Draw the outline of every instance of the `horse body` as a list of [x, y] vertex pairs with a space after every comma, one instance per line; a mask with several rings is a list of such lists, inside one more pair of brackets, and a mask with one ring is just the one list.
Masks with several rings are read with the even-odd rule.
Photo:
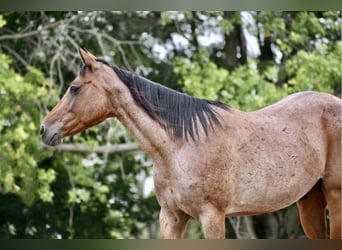
[[[173, 211], [180, 210], [187, 214], [200, 220], [203, 213], [207, 212], [209, 203], [213, 210], [222, 210], [216, 213], [223, 213], [227, 216], [244, 215], [255, 215], [279, 210], [296, 202], [310, 191], [320, 179], [335, 173], [339, 173], [338, 169], [341, 164], [340, 155], [340, 116], [341, 104], [339, 99], [326, 94], [311, 92], [303, 92], [289, 97], [273, 105], [258, 111], [245, 113], [235, 109], [231, 112], [221, 111], [224, 126], [221, 131], [211, 131], [210, 136], [201, 138], [201, 143], [186, 143], [171, 157], [175, 159], [167, 166], [155, 166], [155, 188], [161, 205]], [[329, 166], [327, 156], [329, 144], [332, 140], [338, 142], [334, 145], [336, 152], [333, 166]], [[331, 124], [335, 124], [334, 131], [324, 133], [327, 122]], [[340, 188], [341, 176], [336, 174], [335, 184]], [[334, 115], [330, 112], [326, 114], [325, 108], [336, 110]], [[336, 168], [331, 172], [332, 167]]]
[[[109, 117], [116, 117], [127, 127], [154, 163], [153, 171], [155, 188], [158, 201], [161, 207], [160, 218], [161, 237], [166, 238], [179, 238], [183, 236], [189, 218], [194, 217], [200, 221], [206, 238], [225, 238], [225, 217], [237, 215], [253, 215], [275, 211], [297, 202], [303, 228], [309, 238], [321, 238], [328, 237], [325, 221], [325, 209], [328, 204], [330, 216], [330, 238], [341, 238], [341, 100], [325, 93], [305, 92], [292, 95], [273, 105], [254, 112], [245, 112], [213, 102], [192, 99], [173, 93], [182, 102], [192, 105], [200, 105], [201, 109], [195, 108], [193, 113], [185, 113], [182, 119], [167, 120], [163, 115], [154, 116], [148, 113], [155, 111], [159, 101], [166, 99], [165, 90], [146, 81], [137, 81], [135, 86], [128, 86], [129, 81], [135, 81], [120, 71], [113, 70], [90, 54], [81, 50], [81, 56], [87, 68], [71, 85], [81, 87], [77, 95], [70, 88], [60, 102], [42, 122], [41, 134], [44, 142], [54, 146], [65, 136], [74, 134], [96, 124]], [[157, 99], [138, 100], [141, 96], [150, 95], [155, 90]], [[82, 95], [88, 97], [88, 105], [76, 102]], [[172, 109], [180, 110], [182, 106], [178, 106], [170, 100], [167, 101]], [[181, 123], [181, 127], [174, 127], [174, 121]], [[162, 106], [161, 110], [167, 110], [168, 106]], [[96, 89], [96, 97], [91, 96]], [[185, 139], [188, 134], [191, 138]]]
[[[237, 205], [231, 209], [233, 213], [249, 208], [253, 210], [248, 212], [268, 212], [281, 209], [293, 203], [305, 195], [323, 175], [325, 166], [325, 158], [327, 149], [325, 136], [321, 132], [319, 108], [317, 104], [310, 106], [309, 98], [314, 98], [318, 94], [306, 93], [293, 99], [284, 105], [279, 104], [259, 111], [245, 114], [250, 122], [244, 132], [239, 132], [240, 138], [235, 138], [234, 148], [229, 157], [227, 162], [234, 162], [237, 154], [239, 160], [235, 163], [236, 181], [236, 187], [233, 200], [237, 200]], [[299, 114], [299, 110], [298, 106], [303, 105], [303, 98], [305, 98], [305, 107], [307, 104], [310, 108], [303, 109], [303, 113]], [[307, 113], [307, 109], [316, 109], [317, 113]], [[296, 107], [296, 112], [290, 108]], [[240, 131], [238, 127], [236, 131]]]

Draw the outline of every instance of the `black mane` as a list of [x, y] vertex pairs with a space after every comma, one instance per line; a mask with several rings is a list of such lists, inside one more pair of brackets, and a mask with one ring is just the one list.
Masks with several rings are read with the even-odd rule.
[[135, 101], [150, 117], [156, 121], [170, 134], [179, 138], [184, 138], [184, 136], [187, 140], [189, 135], [194, 141], [199, 135], [196, 119], [197, 117], [206, 134], [208, 135], [208, 124], [213, 130], [213, 125], [220, 125], [219, 115], [213, 108], [214, 105], [225, 110], [230, 110], [229, 106], [218, 101], [212, 101], [193, 97], [176, 91], [137, 75], [126, 71], [110, 64], [102, 59], [98, 59], [96, 60], [111, 67], [117, 75], [128, 87]]

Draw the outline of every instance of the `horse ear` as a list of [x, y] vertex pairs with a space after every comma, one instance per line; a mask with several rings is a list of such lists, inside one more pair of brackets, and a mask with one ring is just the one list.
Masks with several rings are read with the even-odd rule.
[[84, 50], [81, 48], [79, 48], [79, 52], [82, 60], [84, 64], [90, 68], [91, 69], [97, 68], [96, 67], [96, 62], [97, 64], [96, 58], [95, 56], [86, 50]]

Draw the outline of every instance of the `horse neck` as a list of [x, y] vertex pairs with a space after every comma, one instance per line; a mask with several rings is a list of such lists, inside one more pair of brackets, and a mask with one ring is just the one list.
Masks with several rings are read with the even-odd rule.
[[171, 138], [166, 132], [160, 125], [160, 124], [151, 118], [141, 107], [137, 105], [132, 96], [126, 85], [122, 84], [120, 94], [115, 100], [115, 116], [130, 132], [135, 138], [138, 142], [141, 147], [154, 161], [158, 161], [165, 160], [167, 157], [172, 155], [172, 150], [174, 143]]

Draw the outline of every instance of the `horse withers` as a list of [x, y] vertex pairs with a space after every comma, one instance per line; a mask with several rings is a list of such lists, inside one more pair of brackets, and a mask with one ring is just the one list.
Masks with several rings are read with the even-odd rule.
[[[54, 146], [62, 142], [63, 137], [73, 135], [97, 124], [110, 117], [115, 117], [129, 130], [153, 161], [153, 173], [156, 196], [161, 207], [160, 220], [161, 238], [182, 238], [190, 217], [197, 219], [200, 222], [206, 238], [225, 238], [225, 216], [254, 215], [276, 211], [297, 202], [302, 227], [308, 238], [341, 238], [341, 114], [342, 104], [340, 99], [330, 94], [313, 92], [302, 92], [291, 95], [272, 105], [253, 112], [243, 112], [220, 102], [201, 99], [180, 93], [114, 66], [84, 50], [80, 49], [81, 58], [84, 64], [79, 74], [71, 84], [63, 97], [42, 122], [40, 131], [43, 143]], [[329, 211], [329, 233], [326, 224], [326, 207]]]

